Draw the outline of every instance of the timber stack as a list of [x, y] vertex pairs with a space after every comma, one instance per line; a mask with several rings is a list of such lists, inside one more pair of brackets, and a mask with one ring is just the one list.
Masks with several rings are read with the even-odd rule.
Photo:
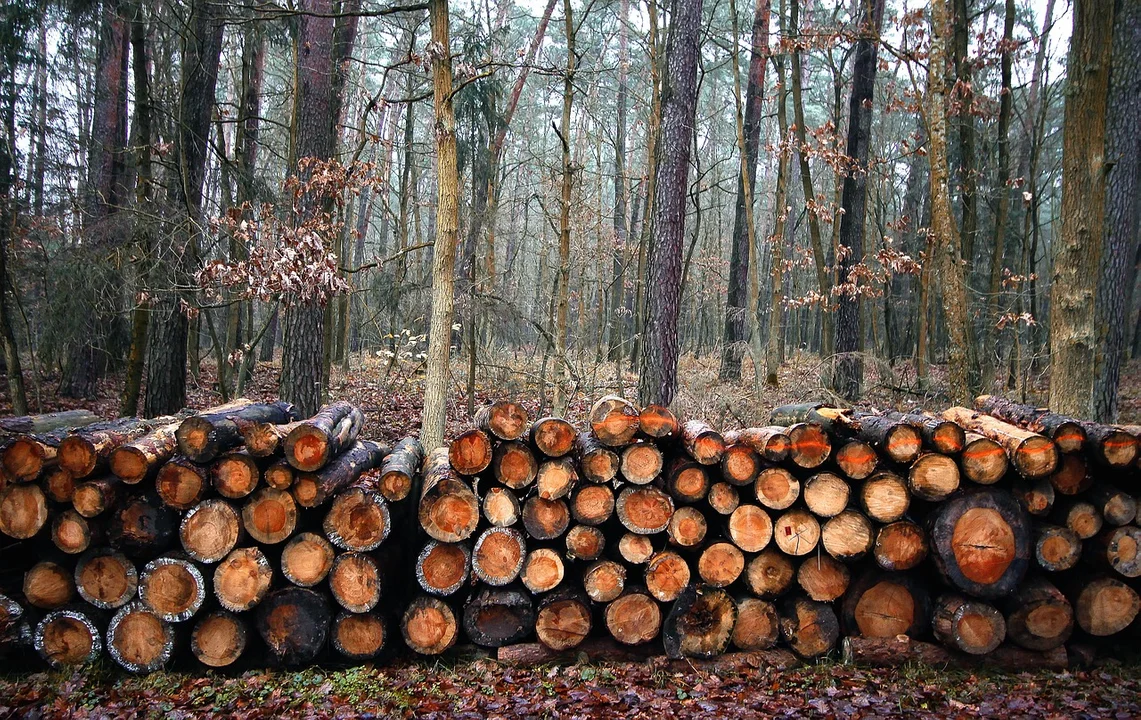
[[129, 671], [147, 671], [188, 655], [210, 668], [266, 661], [281, 664], [376, 659], [406, 648], [430, 657], [467, 642], [495, 650], [504, 662], [540, 662], [583, 651], [601, 658], [712, 658], [734, 650], [792, 662], [836, 652], [862, 663], [922, 662], [1064, 668], [1071, 649], [1107, 648], [1137, 636], [1141, 606], [1141, 532], [1137, 510], [1141, 428], [1098, 425], [992, 397], [937, 413], [830, 407], [813, 402], [776, 408], [765, 426], [720, 431], [700, 419], [679, 420], [670, 410], [607, 396], [595, 403], [584, 427], [556, 417], [531, 418], [522, 403], [501, 400], [479, 410], [470, 428], [434, 450], [409, 437], [389, 448], [362, 439], [363, 415], [349, 403], [335, 402], [311, 418], [297, 419], [288, 405], [237, 402], [188, 416], [24, 433], [8, 442], [3, 458], [6, 486], [0, 495], [0, 532], [16, 540], [0, 600], [0, 649], [28, 642], [52, 665], [83, 663], [105, 651]]
[[55, 668], [88, 662], [104, 653], [130, 672], [150, 672], [180, 658], [214, 669], [241, 663], [298, 664], [334, 655], [350, 661], [373, 659], [391, 651], [394, 608], [402, 606], [404, 539], [415, 532], [413, 495], [422, 451], [414, 438], [405, 439], [394, 448], [364, 439], [364, 413], [348, 402], [333, 402], [310, 418], [297, 418], [291, 404], [241, 399], [199, 412], [152, 419], [125, 418], [103, 423], [88, 413], [70, 415], [64, 428], [49, 415], [0, 421], [8, 436], [0, 455], [5, 473], [0, 498], [0, 532], [15, 541], [4, 548], [0, 610], [0, 651], [26, 645]]

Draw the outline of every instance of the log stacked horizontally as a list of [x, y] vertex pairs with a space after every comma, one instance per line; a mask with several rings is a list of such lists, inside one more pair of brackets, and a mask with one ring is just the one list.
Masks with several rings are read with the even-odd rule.
[[871, 663], [915, 660], [968, 665], [986, 661], [1025, 667], [1064, 665], [1071, 645], [1102, 647], [1133, 638], [1141, 605], [1141, 528], [1138, 524], [1139, 429], [1088, 423], [993, 397], [937, 413], [835, 408], [811, 402], [774, 409], [769, 425], [720, 431], [706, 422], [609, 395], [596, 402], [581, 428], [559, 417], [532, 418], [520, 402], [499, 401], [480, 409], [469, 428], [434, 450], [408, 437], [391, 446], [368, 440], [362, 411], [346, 401], [333, 402], [310, 418], [296, 418], [288, 404], [240, 400], [196, 413], [150, 420], [74, 417], [76, 428], [59, 429], [55, 419], [17, 418], [3, 447], [0, 532], [13, 539], [11, 570], [0, 572], [0, 613], [7, 626], [0, 648], [27, 642], [51, 666], [79, 664], [105, 654], [131, 672], [147, 672], [187, 658], [207, 667], [376, 660], [404, 649], [435, 656], [465, 642], [496, 649], [502, 659], [531, 663], [579, 649], [618, 656], [714, 657], [730, 650], [814, 659], [842, 646], [845, 657]]

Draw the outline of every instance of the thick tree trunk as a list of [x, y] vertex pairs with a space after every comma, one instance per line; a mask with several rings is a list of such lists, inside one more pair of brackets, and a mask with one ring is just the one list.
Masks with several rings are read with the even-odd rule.
[[854, 399], [859, 398], [863, 374], [862, 358], [857, 353], [861, 352], [863, 335], [860, 314], [860, 290], [858, 278], [851, 274], [864, 260], [864, 236], [867, 196], [868, 161], [871, 138], [871, 121], [878, 51], [878, 39], [884, 11], [884, 0], [874, 0], [871, 4], [863, 3], [860, 24], [861, 36], [856, 46], [853, 84], [849, 107], [849, 123], [847, 141], [848, 173], [844, 176], [839, 235], [839, 246], [846, 251], [841, 253], [839, 276], [841, 290], [835, 326], [835, 350], [840, 354], [833, 383], [834, 390], [843, 397]]
[[649, 248], [647, 279], [649, 288], [638, 396], [641, 405], [653, 403], [670, 405], [677, 388], [678, 332], [678, 317], [680, 306], [682, 245], [685, 234], [685, 212], [690, 154], [693, 138], [697, 90], [696, 79], [698, 40], [701, 24], [702, 0], [677, 0], [670, 31], [661, 125], [661, 162], [653, 211], [653, 242]]
[[1141, 2], [1119, 1], [1113, 29], [1113, 52], [1106, 123], [1105, 156], [1109, 169], [1105, 178], [1106, 188], [1104, 242], [1096, 300], [1097, 362], [1094, 373], [1092, 419], [1102, 422], [1114, 422], [1117, 414], [1117, 392], [1128, 327], [1127, 315], [1133, 307], [1134, 263], [1141, 237], [1141, 202], [1137, 199], [1141, 188], [1141, 137], [1136, 130], [1141, 124]]
[[1111, 4], [1080, 0], [1074, 6], [1074, 25], [1068, 59], [1067, 86], [1063, 132], [1062, 223], [1053, 258], [1050, 306], [1051, 373], [1049, 405], [1054, 412], [1083, 418], [1091, 416], [1097, 340], [1094, 297], [1105, 238], [1105, 218], [1107, 161], [1112, 162], [1106, 154], [1106, 128], [1115, 8]]

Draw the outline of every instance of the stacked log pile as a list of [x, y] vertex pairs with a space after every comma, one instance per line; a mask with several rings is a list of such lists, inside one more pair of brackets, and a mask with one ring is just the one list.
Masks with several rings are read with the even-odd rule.
[[430, 657], [466, 642], [498, 650], [500, 658], [531, 663], [581, 649], [602, 657], [715, 657], [731, 650], [810, 659], [836, 650], [859, 662], [973, 663], [982, 659], [1019, 667], [1065, 666], [1069, 651], [1134, 638], [1141, 601], [1137, 482], [1141, 428], [1098, 425], [989, 397], [935, 414], [832, 408], [813, 403], [776, 408], [767, 426], [720, 432], [700, 420], [681, 421], [663, 406], [639, 407], [610, 395], [593, 405], [587, 427], [549, 416], [533, 421], [520, 403], [502, 401], [479, 410], [470, 429], [428, 453], [411, 437], [390, 448], [362, 439], [363, 415], [349, 403], [335, 402], [311, 418], [297, 419], [288, 405], [236, 402], [196, 414], [150, 420], [126, 419], [40, 433], [24, 418], [2, 453], [6, 484], [0, 492], [0, 532], [13, 540], [0, 555], [0, 652], [27, 642], [53, 666], [85, 662], [105, 652], [130, 671], [149, 671], [185, 654], [210, 667], [262, 662], [362, 661], [405, 648]]
[[846, 656], [865, 662], [924, 660], [955, 662], [980, 657], [1029, 666], [1065, 665], [1067, 641], [1109, 638], [1123, 632], [1138, 617], [1138, 578], [1141, 574], [1134, 478], [1138, 439], [1126, 430], [1071, 421], [981, 397], [978, 411], [954, 407], [939, 415], [839, 409], [810, 404], [780, 407], [767, 426], [720, 433], [701, 421], [680, 422], [664, 407], [637, 408], [623, 398], [605, 397], [592, 407], [589, 430], [580, 432], [558, 417], [531, 423], [518, 403], [499, 402], [481, 410], [473, 427], [427, 458], [418, 515], [425, 537], [415, 562], [422, 595], [410, 604], [401, 623], [406, 642], [416, 652], [435, 655], [464, 640], [499, 649], [500, 658], [534, 661], [572, 650], [593, 636], [609, 638], [612, 647], [678, 657], [712, 657], [733, 649], [754, 652], [784, 646], [801, 658], [819, 657], [843, 642]]
[[35, 418], [21, 419], [1, 454], [6, 482], [0, 493], [0, 531], [14, 541], [3, 549], [0, 578], [7, 596], [0, 596], [0, 651], [27, 644], [52, 667], [84, 663], [104, 653], [131, 672], [152, 672], [180, 656], [216, 669], [244, 662], [306, 663], [331, 652], [353, 661], [376, 658], [391, 647], [391, 615], [401, 603], [403, 539], [414, 531], [413, 495], [421, 452], [415, 439], [404, 440], [395, 449], [363, 439], [364, 415], [348, 402], [332, 402], [313, 417], [299, 420], [288, 403], [257, 403], [242, 399], [199, 413], [152, 419], [126, 418], [100, 424], [76, 417], [82, 426], [39, 432]]

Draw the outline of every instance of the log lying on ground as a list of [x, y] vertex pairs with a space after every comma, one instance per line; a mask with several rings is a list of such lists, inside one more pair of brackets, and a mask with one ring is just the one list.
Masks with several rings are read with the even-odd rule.
[[242, 437], [238, 424], [239, 420], [250, 422], [284, 424], [295, 419], [292, 404], [280, 402], [266, 404], [254, 402], [244, 398], [211, 408], [184, 420], [176, 432], [180, 453], [197, 463], [209, 463], [221, 453], [241, 443]]
[[977, 413], [967, 408], [953, 407], [941, 412], [942, 417], [957, 423], [964, 428], [978, 433], [994, 441], [1004, 448], [1011, 463], [1023, 476], [1033, 479], [1049, 476], [1055, 469], [1059, 458], [1057, 446], [1049, 438], [1002, 421], [988, 415]]
[[475, 530], [479, 519], [479, 502], [472, 489], [453, 472], [449, 459], [449, 449], [439, 448], [429, 453], [424, 463], [422, 491], [419, 500], [418, 516], [420, 525], [429, 536], [440, 542], [460, 542], [470, 537]]
[[535, 637], [546, 647], [557, 652], [567, 651], [577, 647], [589, 636], [593, 626], [591, 608], [580, 592], [568, 590], [551, 594], [543, 598], [535, 619]]
[[364, 426], [365, 420], [363, 412], [347, 401], [338, 401], [322, 408], [316, 415], [296, 425], [285, 439], [283, 446], [284, 456], [293, 467], [302, 472], [313, 473], [321, 469], [335, 457], [344, 452], [353, 445]]
[[353, 484], [366, 472], [379, 467], [388, 453], [386, 446], [365, 440], [358, 440], [330, 461], [322, 465], [321, 469], [315, 472], [303, 471], [296, 474], [290, 491], [299, 506], [306, 508], [319, 507], [329, 501], [337, 491]]
[[302, 665], [315, 659], [326, 643], [332, 618], [331, 607], [325, 596], [308, 589], [293, 587], [276, 591], [268, 596], [258, 607], [256, 619], [257, 629], [272, 657], [282, 665]]
[[604, 445], [610, 447], [621, 447], [629, 443], [640, 429], [640, 412], [631, 402], [617, 396], [609, 395], [600, 399], [593, 405], [589, 414], [589, 421], [595, 438]]
[[975, 400], [975, 408], [981, 412], [1003, 421], [1045, 436], [1053, 440], [1061, 453], [1073, 453], [1081, 451], [1087, 440], [1086, 433], [1080, 422], [1070, 417], [1051, 412], [1046, 408], [1039, 408], [1014, 402], [1003, 397], [991, 395], [980, 395]]
[[388, 502], [399, 502], [409, 496], [413, 488], [414, 482], [423, 461], [424, 449], [417, 437], [405, 437], [397, 443], [383, 461], [380, 468], [379, 491]]
[[964, 667], [991, 666], [1011, 671], [1018, 672], [1040, 669], [1065, 670], [1069, 665], [1069, 659], [1064, 646], [1045, 652], [1030, 651], [1019, 648], [1004, 646], [987, 655], [979, 657], [956, 653], [938, 645], [911, 639], [906, 636], [891, 638], [874, 638], [852, 637], [843, 640], [843, 661], [847, 664], [888, 667], [895, 667], [917, 663], [933, 667]]
[[173, 457], [178, 448], [177, 431], [181, 424], [181, 420], [158, 427], [141, 437], [119, 446], [112, 451], [109, 462], [111, 472], [128, 484], [137, 484], [155, 473], [161, 465]]
[[86, 426], [100, 421], [99, 417], [89, 410], [83, 408], [36, 415], [13, 416], [0, 418], [0, 431], [15, 434], [38, 434], [50, 432], [62, 428], [77, 428]]
[[529, 419], [527, 411], [520, 403], [505, 400], [492, 403], [479, 409], [474, 416], [474, 422], [476, 426], [497, 438], [508, 441], [517, 440], [525, 435], [529, 429]]
[[753, 597], [736, 597], [737, 619], [731, 638], [732, 645], [742, 651], [753, 651], [766, 650], [775, 646], [779, 638], [779, 618], [775, 605], [768, 601]]
[[349, 660], [362, 661], [375, 658], [387, 647], [388, 633], [384, 618], [378, 613], [356, 613], [342, 612], [333, 621], [331, 631], [331, 643], [338, 653]]

